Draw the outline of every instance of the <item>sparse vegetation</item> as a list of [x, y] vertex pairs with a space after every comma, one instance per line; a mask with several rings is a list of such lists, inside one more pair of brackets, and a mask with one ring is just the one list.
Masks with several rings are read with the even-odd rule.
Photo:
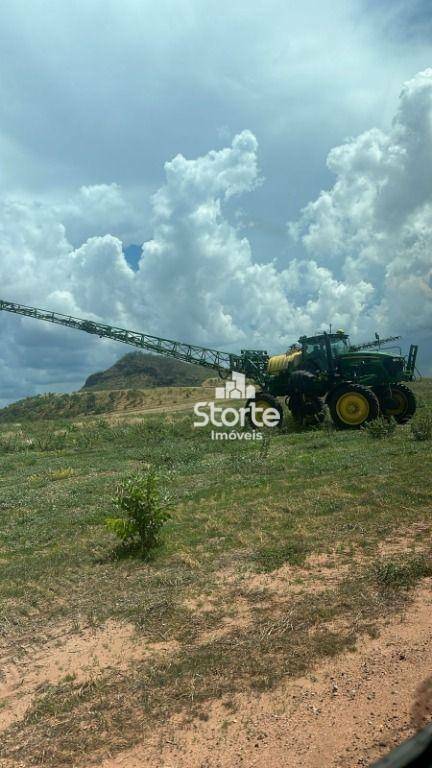
[[419, 441], [432, 440], [432, 411], [426, 411], [417, 415], [411, 423], [411, 431], [415, 440]]
[[422, 554], [414, 556], [403, 556], [398, 559], [382, 560], [375, 564], [374, 572], [378, 583], [385, 588], [394, 590], [403, 588], [408, 589], [412, 587], [418, 580], [432, 575], [432, 558], [430, 554], [426, 555]]
[[0, 410], [0, 423], [10, 423], [46, 420], [66, 419], [71, 420], [79, 416], [90, 417], [148, 409], [162, 410], [164, 406], [169, 408], [176, 406], [190, 407], [191, 402], [198, 400], [209, 399], [213, 394], [213, 389], [202, 389], [198, 387], [154, 387], [146, 389], [105, 391], [107, 390], [95, 391], [84, 390], [70, 395], [46, 394], [27, 398], [12, 404]]
[[63, 480], [74, 476], [75, 472], [73, 468], [69, 467], [65, 467], [63, 468], [59, 468], [55, 470], [51, 470], [49, 473], [49, 478], [53, 481]]
[[380, 417], [369, 422], [365, 425], [364, 430], [368, 436], [374, 439], [385, 439], [391, 437], [395, 434], [397, 427], [397, 423], [393, 417], [388, 418]]
[[302, 540], [289, 540], [289, 534], [287, 531], [287, 542], [282, 542], [276, 543], [272, 546], [263, 547], [258, 549], [255, 557], [259, 570], [266, 572], [271, 572], [279, 568], [284, 564], [297, 565], [303, 565], [308, 552], [308, 548]]
[[[304, 675], [318, 659], [354, 647], [359, 634], [378, 632], [382, 619], [405, 607], [416, 584], [432, 575], [430, 552], [431, 511], [430, 442], [416, 439], [409, 425], [397, 427], [390, 440], [371, 440], [361, 434], [327, 429], [301, 429], [288, 419], [285, 429], [260, 442], [212, 441], [208, 429], [193, 429], [190, 411], [159, 414], [24, 420], [0, 424], [1, 603], [0, 628], [4, 645], [16, 652], [30, 636], [33, 649], [54, 638], [115, 622], [135, 627], [138, 646], [162, 645], [165, 651], [118, 668], [102, 669], [86, 681], [69, 676], [38, 688], [26, 716], [3, 733], [0, 760], [54, 768], [102, 763], [102, 756], [133, 745], [155, 722], [176, 712], [192, 717], [203, 712], [212, 698], [231, 698], [237, 691], [269, 689], [288, 676]], [[166, 492], [174, 501], [152, 558], [113, 556], [113, 537], [105, 522], [118, 484], [119, 519], [129, 520], [129, 510], [158, 510]], [[429, 408], [432, 401], [432, 383], [422, 381], [422, 395]], [[157, 467], [159, 497], [149, 479]], [[132, 489], [139, 486], [136, 508]]]

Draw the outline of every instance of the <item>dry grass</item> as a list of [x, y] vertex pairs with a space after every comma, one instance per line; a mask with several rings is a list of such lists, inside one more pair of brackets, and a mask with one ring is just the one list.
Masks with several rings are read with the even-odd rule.
[[[39, 658], [42, 670], [17, 721], [2, 734], [1, 758], [12, 766], [71, 766], [85, 763], [133, 745], [158, 722], [173, 714], [185, 719], [204, 717], [211, 700], [231, 701], [239, 692], [269, 690], [287, 677], [301, 676], [320, 659], [354, 647], [360, 635], [377, 633], [383, 618], [400, 612], [410, 600], [410, 590], [430, 573], [430, 447], [427, 441], [415, 441], [408, 427], [398, 429], [391, 442], [370, 440], [365, 434], [298, 430], [291, 424], [265, 447], [212, 442], [206, 432], [193, 430], [188, 414], [145, 418], [82, 419], [78, 422], [25, 423], [0, 429], [0, 505], [3, 537], [0, 554], [1, 603], [0, 628], [4, 659], [27, 671], [31, 658]], [[120, 553], [103, 523], [112, 510], [112, 496], [119, 476], [151, 466], [157, 467], [161, 484], [176, 501], [163, 545], [148, 562]], [[66, 666], [64, 676], [44, 674], [43, 647], [62, 631], [56, 655], [83, 632], [98, 637], [114, 626], [128, 633], [123, 656], [92, 667], [83, 676]], [[13, 707], [20, 686], [8, 692], [6, 707]]]

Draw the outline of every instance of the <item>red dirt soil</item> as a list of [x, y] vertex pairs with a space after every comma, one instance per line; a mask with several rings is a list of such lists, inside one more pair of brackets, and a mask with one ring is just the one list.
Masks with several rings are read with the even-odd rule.
[[324, 662], [305, 678], [288, 681], [274, 691], [260, 695], [242, 694], [231, 701], [235, 709], [226, 706], [227, 702], [216, 702], [209, 706], [204, 718], [184, 726], [176, 717], [160, 726], [145, 743], [101, 762], [97, 768], [233, 768], [252, 768], [259, 765], [268, 768], [351, 768], [369, 765], [432, 719], [432, 594], [430, 581], [425, 581], [414, 602], [402, 617], [394, 619], [383, 627], [378, 639], [364, 638], [358, 642], [356, 652], [347, 652]]

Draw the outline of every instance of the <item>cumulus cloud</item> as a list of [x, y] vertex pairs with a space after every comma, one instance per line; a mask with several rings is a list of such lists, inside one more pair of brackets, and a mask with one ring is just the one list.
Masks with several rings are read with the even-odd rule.
[[[165, 165], [166, 182], [151, 198], [151, 239], [144, 242], [138, 269], [133, 271], [125, 260], [121, 240], [112, 234], [98, 235], [107, 209], [121, 221], [131, 219], [121, 190], [116, 184], [82, 188], [71, 202], [49, 206], [4, 198], [0, 207], [0, 297], [114, 323], [160, 335], [231, 349], [247, 346], [281, 350], [301, 333], [309, 333], [330, 322], [363, 336], [372, 332], [424, 334], [430, 326], [432, 307], [432, 168], [432, 70], [425, 70], [404, 85], [394, 121], [387, 132], [373, 128], [329, 152], [328, 167], [336, 177], [335, 184], [304, 208], [297, 222], [290, 224], [290, 237], [298, 242], [297, 258], [286, 259], [285, 265], [256, 261], [249, 241], [228, 214], [228, 202], [253, 191], [260, 183], [257, 139], [249, 129], [236, 135], [230, 146], [191, 160], [179, 155]], [[9, 398], [45, 389], [77, 387], [87, 373], [110, 362], [123, 351], [114, 344], [3, 313], [0, 319], [0, 362], [3, 372], [0, 397]], [[76, 245], [69, 231], [82, 219], [93, 236]]]
[[67, 231], [68, 239], [75, 245], [79, 245], [89, 237], [102, 236], [109, 232], [127, 242], [136, 242], [143, 232], [143, 220], [142, 211], [137, 210], [132, 200], [128, 199], [123, 189], [116, 183], [107, 184], [85, 185], [80, 188], [76, 194], [59, 204], [53, 206], [53, 213], [64, 225]]
[[334, 186], [305, 207], [298, 222], [290, 225], [291, 235], [300, 241], [309, 255], [318, 263], [330, 264], [334, 274], [346, 284], [369, 283], [371, 288], [362, 318], [364, 327], [378, 326], [383, 331], [408, 333], [430, 329], [432, 318], [432, 288], [431, 279], [432, 255], [432, 68], [418, 74], [404, 85], [395, 117], [388, 132], [372, 129], [332, 150], [328, 157], [328, 167], [337, 177]]
[[343, 323], [359, 314], [370, 288], [362, 282], [352, 291], [334, 277], [329, 270], [313, 261], [293, 261], [282, 271], [273, 263], [258, 263], [254, 260], [249, 241], [223, 216], [223, 203], [232, 196], [253, 190], [259, 182], [257, 162], [257, 140], [250, 131], [244, 131], [234, 139], [231, 147], [194, 160], [178, 157], [166, 165], [167, 184], [153, 197], [154, 239], [144, 244], [137, 281], [142, 287], [140, 295], [148, 297], [146, 308], [152, 323], [172, 334], [179, 333], [198, 342], [226, 344], [230, 343], [275, 346], [288, 343], [299, 330], [312, 331], [330, 312], [336, 322]]

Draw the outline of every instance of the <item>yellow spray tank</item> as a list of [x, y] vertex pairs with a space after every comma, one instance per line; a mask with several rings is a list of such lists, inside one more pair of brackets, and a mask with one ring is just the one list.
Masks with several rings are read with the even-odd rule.
[[267, 368], [267, 374], [274, 375], [286, 370], [295, 370], [300, 364], [302, 355], [302, 351], [298, 349], [295, 349], [279, 355], [271, 356], [268, 361]]

